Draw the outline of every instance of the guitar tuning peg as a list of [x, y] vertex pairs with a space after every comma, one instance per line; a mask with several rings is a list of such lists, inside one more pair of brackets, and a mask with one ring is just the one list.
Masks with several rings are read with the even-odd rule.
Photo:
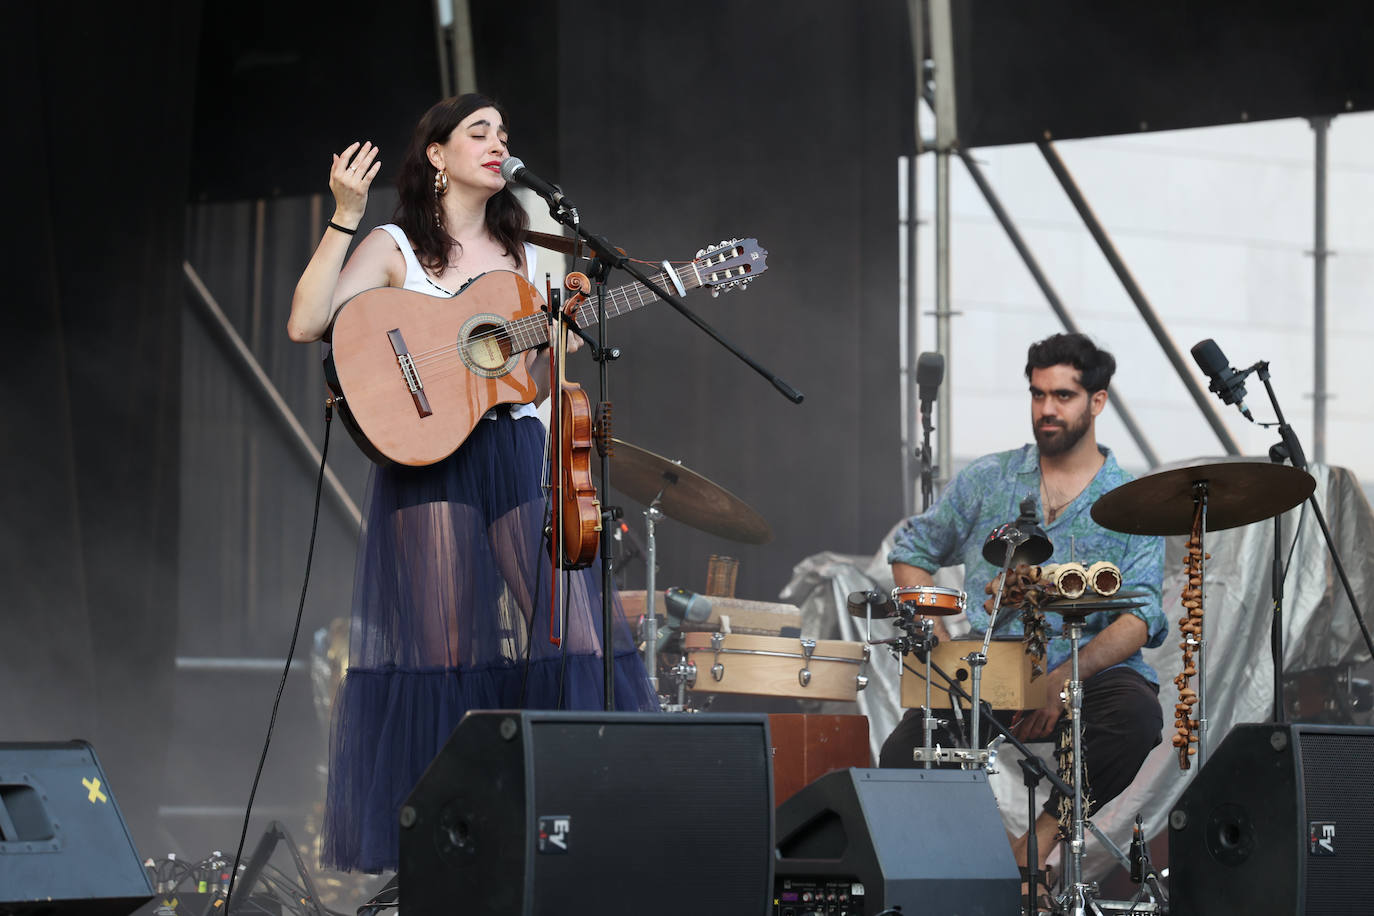
[[711, 294], [713, 298], [718, 298], [720, 294], [720, 288], [712, 288]]
[[699, 259], [705, 255], [705, 249], [698, 249], [696, 253], [695, 258]]

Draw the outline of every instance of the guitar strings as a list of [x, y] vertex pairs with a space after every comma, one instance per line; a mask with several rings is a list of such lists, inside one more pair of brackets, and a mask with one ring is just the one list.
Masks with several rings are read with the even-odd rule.
[[[546, 329], [548, 324], [546, 315], [537, 313], [504, 323], [497, 328], [469, 338], [469, 343], [485, 344], [494, 340], [498, 347], [518, 340], [522, 342], [529, 336], [532, 342], [518, 349], [526, 350], [547, 341]], [[615, 317], [623, 313], [648, 304], [658, 298], [642, 284], [634, 283], [606, 291], [608, 317]], [[461, 361], [462, 356], [456, 343], [411, 353], [411, 364], [416, 368], [441, 366], [452, 361], [456, 357]], [[698, 259], [678, 263], [683, 266], [671, 270], [677, 279], [692, 288], [703, 285], [697, 265]], [[596, 308], [589, 297], [577, 308], [575, 320], [580, 328], [589, 325], [595, 317]], [[660, 272], [651, 279], [660, 286], [668, 277], [668, 273]], [[719, 268], [708, 260], [704, 266]], [[631, 302], [631, 292], [637, 301]], [[636, 259], [640, 263], [650, 263]]]
[[[541, 332], [549, 324], [544, 314], [533, 314], [505, 323], [497, 329], [469, 338], [470, 342], [485, 343], [494, 339], [498, 345], [518, 339], [523, 340], [526, 334], [533, 335], [532, 343], [520, 349], [529, 349], [548, 340]], [[658, 298], [642, 284], [633, 283], [607, 291], [604, 295], [608, 301], [608, 317], [616, 317], [623, 313], [648, 304]], [[462, 358], [455, 343], [409, 354], [413, 366], [432, 365], [436, 361], [447, 361], [456, 355]], [[679, 262], [682, 266], [672, 271], [689, 288], [705, 285], [696, 266], [699, 259]], [[594, 318], [596, 309], [589, 298], [578, 307], [575, 319], [579, 327], [586, 327]], [[667, 273], [661, 272], [652, 277], [653, 282], [661, 285], [668, 277]], [[631, 303], [631, 291], [638, 301]], [[649, 264], [650, 262], [634, 259], [639, 263]], [[709, 260], [704, 266], [713, 267]], [[691, 272], [682, 276], [691, 267]], [[619, 308], [623, 300], [624, 308]]]
[[[531, 338], [531, 345], [522, 349], [545, 342], [548, 337], [541, 332], [546, 331], [548, 324], [546, 313], [540, 312], [507, 322], [497, 328], [470, 338], [470, 343], [484, 343], [494, 340], [498, 344]], [[607, 292], [608, 317], [614, 317], [654, 301], [657, 297], [644, 295], [644, 287], [632, 284]], [[460, 356], [457, 344], [447, 344], [440, 347], [412, 353], [412, 364], [418, 368], [423, 365], [431, 365], [437, 360], [442, 361], [455, 356]], [[585, 326], [583, 319], [589, 324], [597, 308], [589, 300], [579, 306], [576, 313], [578, 326]], [[653, 281], [661, 283], [667, 276], [661, 272]], [[638, 302], [632, 302], [629, 290], [633, 290]]]
[[[528, 335], [535, 335], [535, 343], [541, 342], [539, 332], [547, 327], [548, 322], [546, 313], [541, 312], [516, 319], [501, 325], [498, 329], [469, 338], [474, 341], [485, 341], [493, 338], [503, 342]], [[622, 313], [619, 307], [622, 299], [626, 305], [625, 310], [631, 310], [637, 306], [631, 303], [629, 294], [619, 288], [608, 292], [607, 297], [615, 309], [608, 308], [608, 313], [615, 315]], [[431, 355], [445, 353], [455, 349], [455, 345], [447, 345], [426, 351], [417, 351], [412, 356], [417, 365]], [[591, 310], [586, 302], [577, 309], [579, 327], [586, 311]], [[639, 294], [639, 307], [648, 303], [645, 297]]]
[[[412, 355], [412, 364], [418, 369], [425, 368], [421, 382], [431, 383], [467, 373], [469, 369], [458, 346], [453, 344]], [[510, 321], [496, 330], [469, 338], [469, 344], [491, 340], [507, 341], [517, 337], [523, 339], [526, 334], [539, 333], [539, 343], [547, 340], [547, 314], [541, 312]], [[644, 295], [646, 288], [635, 284], [608, 291], [608, 318], [653, 302], [657, 297]], [[589, 299], [577, 308], [578, 325], [590, 324], [596, 308]], [[661, 273], [652, 279], [661, 283], [667, 276]], [[631, 303], [630, 290], [635, 293], [639, 303]], [[512, 334], [509, 330], [518, 326], [518, 333]], [[622, 300], [625, 306], [623, 310], [618, 307], [621, 303], [616, 300]]]
[[[520, 349], [527, 350], [540, 343], [547, 342], [548, 314], [541, 311], [509, 321], [487, 332], [469, 338], [469, 344], [495, 340], [498, 345], [517, 340], [523, 341], [530, 335], [534, 335], [534, 342]], [[418, 369], [422, 367], [427, 369], [421, 382], [435, 382], [470, 371], [457, 344], [450, 344], [411, 354], [412, 364]], [[658, 297], [642, 284], [634, 283], [606, 291], [607, 317], [614, 317], [656, 301]], [[575, 319], [579, 327], [585, 327], [595, 320], [597, 307], [589, 296], [576, 310]], [[681, 270], [673, 270], [690, 289], [706, 285], [695, 270], [684, 277]], [[653, 282], [660, 284], [665, 283], [668, 274], [661, 272], [652, 277]], [[696, 265], [694, 260], [688, 266]]]

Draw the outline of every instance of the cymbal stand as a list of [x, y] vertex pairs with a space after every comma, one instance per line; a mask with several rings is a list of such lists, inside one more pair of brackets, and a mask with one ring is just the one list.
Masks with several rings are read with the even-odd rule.
[[1073, 755], [1072, 808], [1068, 863], [1065, 876], [1066, 912], [1071, 916], [1086, 916], [1089, 896], [1093, 891], [1083, 880], [1082, 863], [1085, 845], [1082, 788], [1082, 701], [1083, 687], [1080, 674], [1079, 651], [1085, 618], [1064, 616], [1064, 625], [1068, 633], [1071, 651], [1071, 679], [1067, 686], [1067, 696], [1071, 726], [1071, 750]]
[[909, 635], [901, 641], [901, 653], [914, 652], [924, 661], [925, 699], [921, 708], [923, 740], [922, 747], [916, 751], [915, 760], [921, 763], [923, 768], [930, 769], [939, 758], [933, 743], [933, 732], [942, 723], [933, 716], [931, 700], [932, 682], [932, 667], [931, 654], [938, 641], [934, 634], [934, 621], [928, 616], [915, 617], [914, 605], [903, 601], [899, 606], [902, 614], [898, 624]]
[[937, 721], [933, 715], [931, 700], [931, 654], [935, 645], [934, 628], [934, 621], [929, 617], [922, 616], [919, 623], [921, 653], [925, 661], [925, 693], [922, 711], [923, 750], [927, 753], [922, 765], [927, 769], [931, 768], [932, 762], [929, 756], [933, 749], [933, 733], [937, 726]]
[[[982, 668], [987, 664], [987, 655], [1013, 559], [1016, 549], [1030, 537], [1014, 525], [1007, 525], [998, 530], [997, 537], [1006, 543], [1006, 551], [1001, 573], [1000, 584], [994, 596], [994, 603], [989, 618], [989, 626], [985, 632], [981, 651], [973, 652], [963, 659], [969, 664], [972, 679], [972, 704], [970, 716], [970, 750], [975, 756], [981, 751], [980, 720]], [[982, 766], [975, 759], [965, 764], [965, 769], [973, 769]]]
[[[1038, 851], [1034, 826], [1038, 808], [1035, 802], [1035, 792], [1041, 780], [1048, 780], [1052, 790], [1057, 790], [1062, 797], [1069, 797], [1072, 790], [1044, 760], [1012, 733], [1011, 729], [998, 720], [986, 702], [982, 702], [990, 726], [1000, 734], [991, 744], [987, 760], [990, 774], [995, 763], [996, 751], [1004, 741], [1012, 745], [1021, 755], [1019, 764], [1023, 772], [1023, 781], [1028, 790], [1028, 823], [1026, 872], [1028, 885], [1027, 897], [1028, 907], [1027, 912], [1034, 912], [1039, 877], [1035, 865], [1038, 861]], [[958, 679], [951, 676], [932, 661], [931, 666], [945, 684], [955, 709], [961, 700], [972, 701], [972, 697], [961, 687]], [[958, 759], [958, 752], [948, 752], [941, 759]]]
[[[646, 611], [643, 629], [643, 635], [645, 640], [644, 663], [651, 686], [656, 693], [658, 689], [657, 654], [657, 626], [656, 565], [656, 542], [655, 523], [663, 518], [663, 512], [658, 508], [662, 495], [661, 490], [644, 512], [646, 532]], [[685, 687], [681, 681], [679, 685], [680, 696]], [[603, 651], [610, 651], [609, 647], [603, 647]]]

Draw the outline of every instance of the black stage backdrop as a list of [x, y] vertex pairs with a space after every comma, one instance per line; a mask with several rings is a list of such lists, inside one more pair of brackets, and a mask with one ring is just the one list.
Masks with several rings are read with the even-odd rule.
[[0, 377], [5, 429], [0, 458], [5, 477], [0, 545], [0, 649], [0, 736], [5, 740], [85, 738], [94, 744], [136, 837], [150, 838], [166, 752], [176, 626], [181, 280], [180, 276], [199, 3], [157, 0], [138, 4], [60, 4], [25, 2], [6, 5], [3, 39], [10, 166], [5, 169], [12, 239], [7, 244], [7, 354]]
[[[635, 4], [596, 0], [541, 5], [558, 31], [531, 50], [524, 21], [509, 35], [494, 14], [477, 20], [479, 78], [512, 109], [514, 155], [524, 155], [521, 137], [542, 132], [544, 119], [558, 127], [556, 164], [546, 166], [533, 157], [551, 146], [542, 136], [525, 162], [536, 171], [548, 170], [578, 204], [585, 224], [638, 258], [680, 260], [725, 237], [756, 237], [769, 252], [768, 271], [743, 293], [689, 296], [687, 303], [728, 338], [807, 396], [798, 407], [663, 303], [609, 324], [610, 340], [626, 354], [613, 366], [611, 389], [617, 437], [685, 463], [745, 499], [768, 520], [776, 537], [768, 546], [740, 546], [669, 521], [659, 525], [660, 584], [702, 589], [710, 553], [740, 556], [739, 596], [773, 600], [796, 562], [820, 550], [869, 553], [900, 515], [897, 157], [911, 141], [912, 73], [905, 4], [891, 2], [751, 4], [723, 1]], [[556, 60], [556, 116], [550, 120], [550, 56]], [[642, 527], [642, 506], [621, 498], [632, 526]]]
[[[11, 359], [5, 362], [3, 591], [0, 735], [7, 739], [86, 737], [97, 746], [144, 854], [200, 855], [233, 845], [276, 679], [268, 668], [218, 673], [197, 658], [280, 658], [285, 651], [303, 570], [315, 476], [190, 298], [180, 265], [189, 260], [316, 443], [322, 436], [319, 347], [290, 345], [283, 332], [292, 289], [329, 213], [329, 202], [293, 195], [298, 174], [314, 174], [323, 193], [330, 153], [355, 138], [373, 107], [381, 137], [397, 118], [393, 95], [365, 93], [348, 124], [276, 136], [283, 112], [266, 111], [259, 127], [222, 72], [226, 66], [279, 108], [299, 107], [307, 126], [314, 83], [263, 95], [259, 67], [300, 68], [328, 54], [308, 44], [282, 51], [269, 14], [253, 13], [246, 39], [201, 36], [202, 4], [161, 2], [132, 6], [18, 4], [5, 10], [6, 87], [20, 142], [11, 147]], [[774, 528], [772, 544], [748, 548], [665, 521], [660, 527], [661, 584], [702, 588], [709, 553], [741, 556], [740, 596], [772, 599], [797, 561], [821, 549], [868, 553], [900, 513], [896, 158], [910, 140], [911, 72], [904, 3], [713, 3], [536, 3], [506, 28], [540, 36], [545, 56], [503, 52], [512, 36], [490, 25], [495, 4], [473, 4], [482, 88], [510, 104], [517, 156], [566, 185], [590, 226], [641, 258], [679, 260], [727, 236], [755, 236], [769, 252], [768, 271], [747, 292], [688, 298], [705, 319], [808, 396], [796, 407], [667, 307], [658, 304], [610, 325], [625, 354], [611, 377], [619, 437], [683, 461], [750, 502]], [[291, 680], [258, 810], [310, 830], [319, 795], [328, 681]], [[327, 498], [299, 658], [323, 626], [347, 614], [356, 529]], [[434, 55], [426, 0], [412, 0], [388, 20], [416, 31], [408, 41], [388, 35], [377, 65], [414, 89], [408, 124], [438, 95], [411, 58]], [[333, 465], [360, 503], [367, 464], [337, 428]], [[257, 170], [233, 162], [259, 149], [279, 165], [281, 180], [245, 188]], [[377, 189], [367, 224], [388, 220], [395, 192]], [[197, 85], [231, 97], [198, 111]], [[224, 21], [223, 6], [204, 4], [204, 25]], [[642, 506], [624, 501], [631, 524], [642, 531]], [[196, 70], [199, 47], [221, 78]], [[585, 354], [574, 374], [593, 380]]]

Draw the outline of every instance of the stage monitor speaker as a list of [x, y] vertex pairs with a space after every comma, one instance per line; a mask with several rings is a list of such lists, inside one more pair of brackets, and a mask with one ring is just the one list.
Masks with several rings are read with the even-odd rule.
[[104, 773], [90, 744], [80, 741], [56, 743], [0, 743], [0, 916], [124, 916], [151, 899], [153, 891]]
[[764, 916], [771, 900], [773, 820], [768, 722], [763, 715], [670, 716], [641, 713], [486, 711], [465, 715], [401, 809], [399, 880], [407, 916], [451, 916], [456, 912], [570, 916], [578, 913], [689, 916], [712, 913]]
[[[1018, 912], [1020, 878], [986, 774], [978, 770], [854, 769], [830, 772], [782, 804], [777, 810], [776, 914], [802, 916], [813, 912], [869, 916], [899, 908], [902, 914], [953, 913], [969, 916]], [[825, 908], [816, 908], [818, 894], [825, 898]]]
[[1313, 916], [1369, 912], [1374, 905], [1374, 731], [1366, 727], [1266, 723], [1238, 725], [1225, 737], [1169, 813], [1170, 909], [1176, 916], [1223, 913], [1279, 913]]

